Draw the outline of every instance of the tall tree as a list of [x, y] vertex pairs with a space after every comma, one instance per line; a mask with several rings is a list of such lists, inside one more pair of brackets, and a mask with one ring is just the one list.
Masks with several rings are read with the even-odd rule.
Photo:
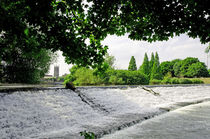
[[159, 67], [160, 63], [159, 60], [159, 56], [157, 52], [155, 54], [155, 61], [158, 67]]
[[155, 59], [154, 54], [152, 51], [150, 62], [149, 61], [150, 72], [151, 72]]
[[149, 76], [150, 72], [149, 60], [148, 59], [147, 53], [145, 53], [144, 58], [144, 60], [142, 64], [139, 69], [141, 72], [148, 76]]
[[160, 79], [158, 80], [162, 79], [162, 75], [160, 69], [160, 65], [158, 53], [156, 51], [154, 62], [151, 73], [150, 79]]
[[133, 55], [130, 60], [128, 70], [133, 71], [137, 70], [136, 61]]

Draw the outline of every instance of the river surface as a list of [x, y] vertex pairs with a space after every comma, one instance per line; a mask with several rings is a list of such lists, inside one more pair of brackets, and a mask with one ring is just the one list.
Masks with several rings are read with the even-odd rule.
[[[155, 87], [151, 89], [160, 94], [160, 96], [153, 95], [153, 94], [146, 91], [140, 87], [123, 89], [117, 88], [79, 88], [77, 93], [70, 90], [62, 89], [39, 90], [29, 91], [16, 91], [10, 94], [2, 92], [0, 94], [0, 138], [10, 139], [11, 138], [69, 138], [75, 139], [82, 138], [78, 132], [85, 131], [94, 132], [98, 138], [112, 135], [118, 131], [126, 133], [128, 128], [127, 127], [131, 128], [136, 126], [140, 123], [146, 122], [150, 119], [155, 120], [155, 118], [163, 115], [171, 111], [175, 111], [193, 104], [210, 101], [210, 86], [200, 85], [202, 86], [174, 87]], [[139, 134], [139, 132], [135, 132], [134, 133]], [[142, 128], [137, 129], [141, 130]]]

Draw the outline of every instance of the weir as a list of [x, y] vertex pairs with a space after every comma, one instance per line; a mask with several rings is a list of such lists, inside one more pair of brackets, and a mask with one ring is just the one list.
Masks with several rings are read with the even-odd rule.
[[70, 90], [57, 88], [58, 89], [52, 88], [23, 90], [5, 91], [0, 91], [0, 133], [3, 138], [14, 138], [12, 137], [21, 138], [70, 138], [68, 137], [82, 138], [79, 134], [79, 132], [84, 131], [94, 132], [98, 138], [102, 137], [105, 135], [111, 134], [117, 131], [126, 129], [127, 128], [162, 114], [185, 106], [210, 100], [210, 93], [209, 95], [210, 86], [193, 86], [189, 87], [157, 87], [151, 88], [156, 92], [160, 93], [160, 95], [156, 96], [139, 87], [123, 89], [119, 88], [99, 88], [95, 87], [79, 88], [77, 93]]

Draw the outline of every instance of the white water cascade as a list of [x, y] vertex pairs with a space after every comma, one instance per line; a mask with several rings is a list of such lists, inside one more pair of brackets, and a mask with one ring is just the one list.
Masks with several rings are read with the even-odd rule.
[[135, 88], [119, 89], [121, 88], [99, 88], [95, 87], [83, 88], [79, 88], [80, 95], [70, 90], [62, 89], [32, 90], [28, 91], [15, 91], [11, 93], [7, 93], [3, 91], [0, 91], [0, 138], [69, 138], [82, 138], [78, 132], [85, 131], [94, 132], [98, 138], [108, 135], [120, 130], [124, 130], [126, 128], [151, 118], [157, 115], [160, 115], [169, 111], [184, 107], [192, 104], [196, 104], [205, 101], [210, 101], [210, 86], [206, 85], [201, 85], [199, 86], [189, 86], [183, 87], [179, 86], [175, 87], [157, 87], [151, 88], [156, 92], [160, 93], [160, 96], [156, 96], [146, 91], [139, 87]]

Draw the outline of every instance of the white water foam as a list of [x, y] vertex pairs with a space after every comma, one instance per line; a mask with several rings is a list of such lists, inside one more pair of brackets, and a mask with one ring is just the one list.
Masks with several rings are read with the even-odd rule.
[[80, 92], [83, 93], [95, 103], [98, 104], [105, 109], [109, 111], [109, 113], [104, 113], [96, 109], [91, 108], [88, 104], [84, 103], [77, 94], [69, 90], [56, 90], [34, 91], [15, 92], [11, 94], [4, 95], [0, 93], [0, 134], [2, 138], [30, 138], [67, 137], [72, 136], [77, 138], [79, 132], [84, 130], [98, 132], [105, 131], [113, 127], [130, 121], [142, 115], [146, 115], [150, 113], [157, 113], [161, 111], [160, 109], [174, 104], [186, 102], [193, 102], [210, 98], [210, 86], [193, 86], [189, 87], [156, 87], [151, 89], [161, 94], [159, 96], [155, 96], [140, 88], [118, 89], [103, 89], [95, 88], [81, 89]]

